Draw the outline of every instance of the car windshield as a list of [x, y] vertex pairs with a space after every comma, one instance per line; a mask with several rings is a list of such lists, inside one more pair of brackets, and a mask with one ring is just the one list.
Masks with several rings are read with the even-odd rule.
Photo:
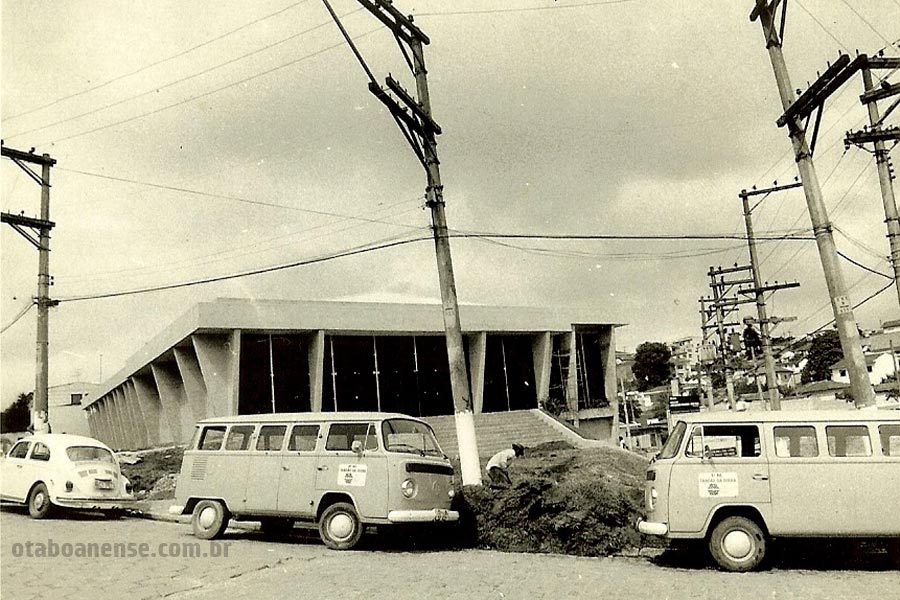
[[659, 459], [666, 459], [673, 458], [677, 452], [686, 429], [686, 425], [684, 421], [679, 421], [674, 428], [658, 456]]
[[424, 456], [444, 456], [429, 426], [421, 422], [404, 419], [387, 419], [382, 426], [382, 431], [386, 451], [409, 453]]
[[73, 446], [66, 449], [66, 453], [70, 461], [75, 462], [82, 462], [87, 461], [115, 463], [112, 453], [108, 450], [104, 448], [91, 446]]

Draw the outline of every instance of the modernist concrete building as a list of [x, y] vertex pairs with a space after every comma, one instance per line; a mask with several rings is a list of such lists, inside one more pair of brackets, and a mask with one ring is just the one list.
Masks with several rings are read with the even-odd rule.
[[[437, 304], [224, 300], [197, 304], [128, 360], [125, 367], [98, 390], [93, 400], [85, 405], [91, 434], [119, 450], [187, 442], [197, 420], [214, 416], [278, 412], [381, 410], [426, 417], [453, 414], [441, 305]], [[585, 410], [605, 412], [609, 418], [609, 431], [616, 431], [615, 324], [602, 321], [597, 311], [472, 305], [461, 305], [460, 314], [465, 340], [475, 414], [553, 406], [555, 412]]]

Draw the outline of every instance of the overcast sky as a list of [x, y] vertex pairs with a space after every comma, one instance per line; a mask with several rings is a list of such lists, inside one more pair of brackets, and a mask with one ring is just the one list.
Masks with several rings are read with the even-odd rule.
[[[319, 0], [234, 2], [4, 0], [2, 6], [2, 134], [7, 146], [50, 153], [56, 160], [51, 197], [53, 297], [64, 301], [50, 316], [50, 384], [99, 379], [114, 374], [131, 354], [196, 302], [221, 297], [300, 299], [440, 298], [428, 214], [423, 208], [424, 173], [391, 118], [367, 89], [367, 79]], [[759, 24], [748, 21], [752, 0], [571, 0], [395, 0], [432, 39], [426, 51], [434, 116], [443, 129], [439, 144], [449, 227], [455, 231], [542, 234], [742, 234], [740, 189], [792, 180], [797, 172], [786, 133], [774, 124], [782, 111]], [[451, 241], [460, 301], [473, 304], [593, 306], [601, 320], [628, 323], [617, 331], [617, 347], [630, 350], [643, 341], [699, 335], [698, 297], [708, 293], [708, 267], [749, 260], [742, 241], [568, 241], [455, 239]], [[863, 82], [857, 76], [827, 103], [815, 160], [840, 250], [876, 271], [890, 272], [877, 173], [870, 153], [843, 148], [844, 133], [868, 122], [858, 98]], [[790, 1], [784, 52], [795, 88], [804, 88], [840, 51], [873, 53], [900, 38], [900, 0], [798, 0]], [[814, 242], [762, 243], [764, 279], [801, 281], [801, 289], [778, 292], [769, 313], [799, 318], [778, 331], [802, 335], [832, 318], [821, 266]], [[331, 0], [377, 78], [392, 74], [410, 90], [415, 84], [390, 33], [353, 0]], [[10, 227], [2, 227], [2, 325], [6, 327], [36, 293], [37, 252]], [[34, 386], [35, 310], [2, 333], [2, 405]], [[190, 281], [294, 262], [368, 245], [422, 237], [423, 241], [272, 273], [183, 289], [89, 300], [68, 299]], [[760, 233], [810, 228], [802, 190], [770, 197], [753, 212]], [[2, 160], [2, 211], [38, 215], [39, 188], [10, 161]], [[866, 329], [900, 315], [896, 294], [889, 290], [855, 311]], [[879, 290], [888, 280], [844, 262], [843, 272], [854, 303]]]

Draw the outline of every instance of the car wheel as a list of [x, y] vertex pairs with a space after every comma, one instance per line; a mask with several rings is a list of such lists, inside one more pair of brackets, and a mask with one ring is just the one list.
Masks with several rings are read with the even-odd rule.
[[194, 535], [199, 538], [208, 540], [220, 537], [227, 527], [227, 524], [230, 517], [223, 503], [219, 501], [209, 500], [201, 500], [194, 508], [192, 516], [192, 526]]
[[319, 521], [319, 529], [320, 537], [327, 547], [337, 550], [345, 550], [352, 549], [359, 541], [362, 535], [363, 528], [357, 512], [353, 505], [348, 503], [335, 503], [324, 510]]
[[261, 524], [260, 528], [263, 533], [267, 535], [286, 535], [290, 533], [294, 525], [294, 520], [287, 518], [270, 518], [272, 517], [259, 519]]
[[48, 516], [52, 506], [49, 493], [44, 483], [39, 483], [31, 489], [28, 498], [28, 508], [30, 516], [35, 519], [41, 519]]
[[723, 519], [714, 529], [709, 540], [709, 546], [710, 552], [716, 563], [725, 570], [734, 571], [749, 571], [759, 566], [765, 556], [767, 542], [765, 534], [762, 530], [753, 520], [743, 517], [734, 516]]

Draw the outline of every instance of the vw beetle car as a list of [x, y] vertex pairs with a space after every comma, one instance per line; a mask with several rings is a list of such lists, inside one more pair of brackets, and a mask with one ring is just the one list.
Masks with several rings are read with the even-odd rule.
[[133, 499], [130, 482], [121, 472], [120, 467], [112, 451], [100, 441], [88, 437], [65, 434], [36, 434], [18, 440], [0, 461], [0, 499], [27, 504], [30, 516], [36, 519], [45, 518], [54, 506], [105, 511], [112, 515], [119, 514]]

